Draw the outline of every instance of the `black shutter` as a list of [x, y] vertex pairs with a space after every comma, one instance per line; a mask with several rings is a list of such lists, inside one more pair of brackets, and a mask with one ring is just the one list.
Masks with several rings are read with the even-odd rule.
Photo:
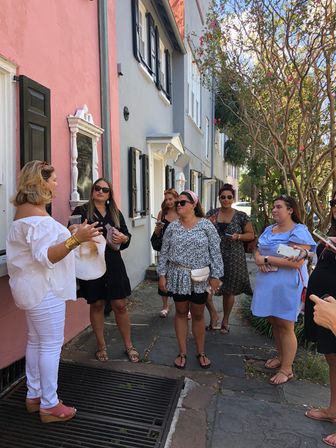
[[171, 57], [169, 52], [166, 48], [165, 52], [166, 64], [166, 86], [164, 86], [166, 92], [169, 99], [171, 100]]
[[170, 169], [169, 165], [166, 165], [165, 170], [165, 189], [169, 189], [170, 187]]
[[190, 190], [194, 191], [195, 187], [194, 180], [193, 171], [195, 171], [191, 169], [190, 172]]
[[37, 160], [51, 162], [50, 125], [50, 90], [47, 88], [21, 74], [20, 78], [20, 163], [21, 167], [30, 160]]
[[199, 189], [198, 190], [199, 199], [202, 203], [203, 193], [203, 174], [201, 173], [199, 173], [198, 176]]
[[136, 162], [137, 152], [136, 148], [131, 147], [129, 151], [129, 216], [131, 217], [135, 217], [137, 213], [136, 211], [137, 207], [136, 200], [137, 193], [136, 176]]
[[171, 181], [172, 183], [171, 188], [175, 188], [175, 170], [173, 167], [171, 170]]
[[155, 28], [154, 21], [150, 13], [149, 12], [147, 16], [148, 24], [148, 57], [149, 67], [151, 71], [152, 75], [156, 76], [156, 62], [157, 58], [156, 45], [156, 33]]
[[140, 62], [139, 50], [140, 48], [139, 42], [140, 38], [139, 33], [139, 5], [138, 0], [131, 0], [132, 4], [132, 23], [133, 45], [133, 49], [134, 57]]
[[142, 157], [142, 168], [143, 190], [143, 209], [144, 209], [141, 214], [144, 215], [148, 215], [149, 213], [149, 202], [150, 198], [149, 183], [149, 159], [148, 155], [144, 154], [140, 157]]
[[157, 87], [160, 91], [161, 87], [163, 87], [164, 90], [165, 88], [165, 87], [161, 85], [161, 67], [160, 54], [159, 35], [158, 29], [156, 26], [155, 31], [155, 35], [156, 55], [156, 83]]

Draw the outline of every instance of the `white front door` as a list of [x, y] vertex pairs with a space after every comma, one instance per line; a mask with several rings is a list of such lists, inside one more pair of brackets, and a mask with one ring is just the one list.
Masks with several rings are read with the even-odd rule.
[[[165, 166], [163, 157], [160, 157], [160, 155], [154, 152], [150, 151], [150, 213], [152, 217], [156, 218], [158, 214], [161, 209], [161, 205], [164, 198], [165, 182]], [[152, 263], [156, 263], [156, 252], [152, 249], [151, 259]], [[155, 226], [155, 219], [153, 218], [151, 221], [151, 235], [154, 230]]]

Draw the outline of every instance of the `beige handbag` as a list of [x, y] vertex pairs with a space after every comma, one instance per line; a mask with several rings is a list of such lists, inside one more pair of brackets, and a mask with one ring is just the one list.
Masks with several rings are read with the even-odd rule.
[[190, 271], [191, 275], [191, 278], [192, 282], [196, 283], [203, 282], [208, 280], [210, 274], [210, 270], [208, 266], [205, 266], [207, 267], [197, 269], [193, 269]]

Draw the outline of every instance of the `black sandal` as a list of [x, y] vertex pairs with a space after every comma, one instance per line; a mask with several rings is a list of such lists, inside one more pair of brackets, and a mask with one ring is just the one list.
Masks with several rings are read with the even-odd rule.
[[211, 364], [210, 360], [208, 358], [209, 362], [208, 364], [203, 364], [201, 363], [201, 359], [202, 357], [204, 362], [206, 357], [207, 358], [206, 354], [203, 352], [201, 353], [200, 353], [196, 356], [199, 362], [199, 364], [201, 368], [206, 369], [210, 368]]
[[[179, 369], [185, 369], [187, 361], [187, 355], [183, 353], [179, 353], [174, 362], [174, 366]], [[177, 364], [176, 362], [179, 357], [181, 361], [180, 364]], [[183, 361], [183, 366], [182, 364]]]

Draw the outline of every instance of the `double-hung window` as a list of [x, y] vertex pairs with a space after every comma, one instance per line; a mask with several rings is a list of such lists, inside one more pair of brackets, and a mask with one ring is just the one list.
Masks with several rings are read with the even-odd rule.
[[146, 65], [148, 65], [148, 42], [147, 35], [148, 37], [147, 27], [146, 10], [142, 2], [139, 2], [139, 16], [138, 20], [139, 26], [139, 51], [141, 59], [145, 62]]
[[209, 123], [209, 118], [207, 117], [205, 117], [205, 158], [208, 159], [209, 159], [209, 133], [210, 128]]
[[196, 193], [200, 200], [201, 201], [202, 201], [203, 183], [203, 177], [202, 173], [196, 170], [191, 169], [190, 172], [190, 189]]
[[188, 47], [187, 52], [188, 55], [187, 60], [188, 67], [187, 68], [187, 81], [188, 103], [188, 109], [189, 115], [193, 120], [198, 127], [201, 127], [201, 80], [200, 73], [191, 51]]
[[15, 111], [16, 97], [15, 93], [16, 89], [14, 79], [16, 71], [16, 67], [9, 62], [0, 57], [0, 201], [1, 205], [0, 212], [0, 276], [6, 275], [5, 249], [6, 243], [6, 237], [13, 218], [14, 208], [9, 201], [14, 192], [15, 186], [16, 139], [16, 115]]
[[165, 47], [163, 42], [159, 35], [159, 31], [156, 25], [153, 17], [146, 9], [141, 0], [132, 0], [133, 35], [133, 49], [134, 55], [156, 84], [158, 90], [162, 90], [166, 97], [171, 101], [171, 56], [169, 50]]

